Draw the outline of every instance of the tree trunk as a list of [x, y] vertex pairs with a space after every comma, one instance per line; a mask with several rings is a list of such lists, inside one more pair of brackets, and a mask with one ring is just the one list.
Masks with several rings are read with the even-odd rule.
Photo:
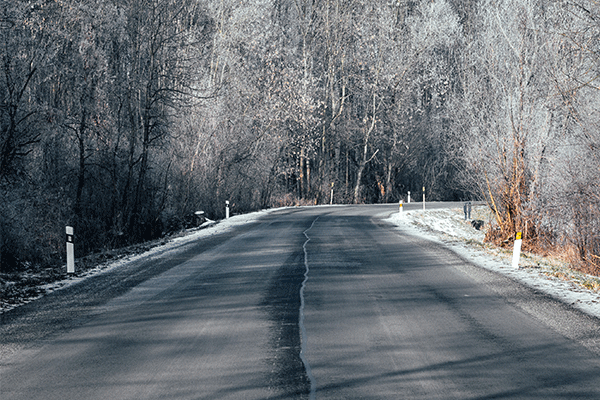
[[307, 157], [306, 160], [306, 194], [308, 198], [310, 196], [311, 188], [311, 167], [310, 158]]
[[389, 159], [386, 170], [385, 185], [385, 192], [384, 201], [385, 203], [389, 202], [391, 196], [392, 186], [392, 181], [391, 177], [393, 168], [393, 164]]
[[361, 185], [362, 175], [364, 171], [366, 165], [375, 155], [377, 151], [368, 159], [368, 146], [370, 137], [376, 125], [376, 96], [377, 95], [373, 94], [373, 114], [371, 119], [371, 123], [366, 127], [366, 130], [362, 154], [362, 158], [359, 164], [354, 192], [354, 203], [357, 204], [359, 200], [360, 189]]
[[76, 192], [76, 196], [74, 208], [74, 212], [76, 221], [80, 221], [82, 217], [82, 198], [83, 190], [85, 182], [85, 142], [84, 137], [86, 129], [86, 109], [87, 108], [83, 107], [81, 119], [78, 134], [79, 158], [79, 163], [78, 178]]
[[298, 195], [300, 199], [304, 198], [304, 147], [301, 148], [299, 163], [299, 174], [298, 187], [299, 193]]

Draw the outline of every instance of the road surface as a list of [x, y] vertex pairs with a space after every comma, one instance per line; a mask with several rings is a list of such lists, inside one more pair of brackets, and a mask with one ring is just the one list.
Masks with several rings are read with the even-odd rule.
[[396, 205], [298, 208], [276, 211], [243, 227], [138, 261], [57, 292], [0, 316], [0, 397], [4, 399], [514, 399], [547, 399], [600, 398], [599, 321], [507, 279], [477, 268], [440, 245], [407, 235], [382, 220], [398, 209]]

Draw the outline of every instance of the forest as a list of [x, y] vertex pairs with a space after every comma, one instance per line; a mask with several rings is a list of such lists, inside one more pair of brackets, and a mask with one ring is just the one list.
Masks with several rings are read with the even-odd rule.
[[516, 232], [523, 232], [526, 249], [566, 254], [580, 270], [600, 274], [600, 4], [591, 0], [99, 0], [1, 0], [0, 11], [0, 268], [4, 272], [64, 262], [65, 225], [75, 227], [77, 257], [159, 237], [194, 225], [194, 212], [201, 210], [211, 219], [223, 218], [227, 200], [234, 214], [287, 205], [399, 202], [411, 191], [418, 199], [424, 187], [428, 200], [486, 200], [494, 217], [486, 237], [497, 244], [510, 243]]

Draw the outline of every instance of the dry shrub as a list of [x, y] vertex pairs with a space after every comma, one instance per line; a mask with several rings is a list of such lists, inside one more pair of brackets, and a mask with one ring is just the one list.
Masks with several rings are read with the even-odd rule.
[[[549, 256], [568, 263], [572, 269], [589, 275], [600, 276], [600, 237], [598, 233], [598, 221], [600, 221], [600, 213], [596, 214], [594, 208], [589, 206], [580, 207], [573, 217], [573, 227], [568, 233], [560, 234], [549, 227], [541, 227], [530, 221], [526, 224], [528, 230], [523, 233], [522, 251], [545, 257]], [[516, 233], [503, 231], [497, 224], [492, 223], [486, 232], [484, 241], [503, 248], [513, 248]], [[582, 210], [586, 210], [585, 214]]]
[[566, 237], [566, 241], [576, 248], [576, 256], [572, 261], [574, 266], [579, 270], [586, 273], [600, 276], [600, 209], [599, 205], [600, 197], [597, 191], [596, 185], [580, 186], [570, 203], [573, 214], [572, 219], [572, 228], [570, 234]]
[[502, 231], [498, 226], [494, 224], [495, 225], [490, 225], [485, 234], [484, 238], [484, 242], [489, 243], [496, 245], [500, 247], [505, 247], [510, 243], [514, 242], [514, 237], [508, 236], [504, 233]]
[[308, 206], [316, 204], [316, 200], [307, 198], [299, 199], [291, 193], [287, 193], [287, 194], [274, 197], [271, 198], [270, 203], [270, 207], [279, 207], [300, 206]]
[[600, 257], [597, 255], [590, 252], [590, 249], [586, 248], [579, 248], [575, 246], [571, 246], [572, 250], [568, 253], [569, 255], [569, 262], [573, 269], [574, 269], [587, 274], [596, 276], [600, 276]]
[[553, 256], [562, 261], [566, 263], [573, 269], [582, 272], [587, 273], [588, 269], [586, 268], [579, 255], [579, 252], [576, 246], [572, 243], [567, 243], [561, 246], [557, 246], [553, 254]]
[[[539, 227], [529, 220], [525, 225], [527, 229], [522, 232], [523, 245], [522, 246], [523, 251], [530, 252], [541, 255], [547, 255], [554, 246], [555, 236], [549, 229]], [[513, 229], [508, 232], [501, 229], [494, 223], [488, 224], [489, 228], [485, 233], [484, 242], [488, 242], [500, 247], [512, 247], [514, 244], [516, 233]]]

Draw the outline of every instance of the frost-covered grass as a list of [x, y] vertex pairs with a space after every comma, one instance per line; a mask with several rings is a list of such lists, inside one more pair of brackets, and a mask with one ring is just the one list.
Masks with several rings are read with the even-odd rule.
[[66, 267], [60, 267], [56, 270], [34, 268], [10, 274], [0, 274], [0, 314], [37, 299], [49, 293], [75, 284], [94, 275], [104, 273], [130, 262], [174, 251], [186, 244], [200, 239], [226, 232], [237, 226], [252, 222], [271, 211], [266, 210], [247, 214], [234, 216], [229, 219], [217, 222], [213, 221], [208, 221], [198, 228], [190, 229], [169, 237], [120, 249], [112, 250], [88, 256], [82, 259], [76, 259], [76, 274], [66, 275]]
[[408, 233], [441, 243], [466, 259], [483, 268], [503, 274], [565, 302], [591, 315], [600, 317], [600, 278], [572, 270], [567, 263], [556, 258], [546, 257], [525, 253], [521, 256], [518, 270], [512, 267], [512, 249], [503, 249], [484, 242], [484, 231], [488, 225], [491, 217], [487, 206], [473, 207], [471, 218], [485, 221], [484, 229], [479, 231], [472, 227], [469, 221], [464, 221], [463, 209], [422, 210], [404, 212], [401, 216], [398, 212], [387, 220]]
[[[420, 210], [404, 212], [403, 217], [398, 213], [391, 217], [391, 221], [402, 226], [408, 223], [422, 229], [422, 230], [445, 235], [448, 239], [453, 238], [483, 244], [484, 234], [484, 230], [477, 230], [471, 226], [471, 222], [464, 219], [464, 212], [460, 209], [436, 209], [434, 210]], [[483, 220], [487, 227], [489, 218], [485, 212], [483, 207], [474, 207], [471, 214], [472, 219], [476, 219]]]
[[[512, 250], [499, 248], [483, 242], [485, 232], [474, 229], [469, 221], [465, 221], [462, 209], [440, 209], [434, 210], [404, 212], [401, 217], [397, 212], [387, 220], [410, 234], [441, 243], [466, 259], [481, 267], [501, 273], [546, 293], [567, 303], [572, 304], [586, 313], [600, 317], [600, 278], [583, 274], [569, 269], [566, 263], [556, 259], [528, 254], [522, 254], [519, 270], [511, 267]], [[106, 272], [130, 262], [176, 251], [182, 246], [193, 241], [229, 231], [234, 227], [255, 221], [273, 210], [267, 210], [233, 217], [217, 223], [210, 221], [199, 229], [188, 230], [175, 236], [113, 252], [85, 263], [76, 261], [77, 273], [71, 276], [43, 271], [24, 271], [20, 276], [4, 277], [0, 280], [0, 313], [32, 301], [47, 293], [67, 287], [92, 276]], [[486, 207], [474, 207], [471, 217], [489, 223], [489, 215]]]

